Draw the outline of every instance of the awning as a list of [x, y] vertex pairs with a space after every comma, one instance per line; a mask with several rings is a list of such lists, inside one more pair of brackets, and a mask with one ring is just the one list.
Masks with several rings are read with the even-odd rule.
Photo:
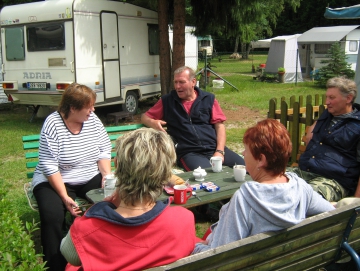
[[252, 41], [251, 40], [251, 45], [253, 49], [258, 48], [270, 48], [271, 39], [262, 39], [264, 40]]
[[298, 43], [326, 43], [339, 41], [343, 39], [348, 33], [355, 29], [359, 27], [359, 25], [349, 25], [347, 26], [343, 26], [321, 27], [316, 27], [309, 30], [302, 34], [298, 39]]
[[211, 38], [212, 40], [211, 35], [206, 35], [208, 36], [198, 36], [197, 39], [200, 40], [211, 40]]
[[271, 41], [274, 40], [288, 40], [293, 38], [297, 38], [302, 35], [300, 34], [296, 34], [292, 35], [286, 35], [274, 37], [275, 38], [264, 39], [256, 41], [251, 41], [251, 45], [253, 49], [258, 48], [270, 48]]
[[354, 5], [354, 6], [338, 8], [326, 8], [326, 10], [324, 16], [325, 18], [330, 19], [356, 19], [360, 18], [360, 5]]

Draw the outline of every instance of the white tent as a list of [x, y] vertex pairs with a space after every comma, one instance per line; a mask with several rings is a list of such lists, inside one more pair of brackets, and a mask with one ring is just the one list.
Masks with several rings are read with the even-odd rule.
[[273, 74], [277, 74], [279, 66], [285, 68], [285, 83], [296, 82], [302, 82], [303, 80], [301, 72], [301, 67], [299, 58], [298, 53], [298, 47], [297, 38], [302, 34], [294, 34], [296, 35], [283, 36], [279, 36], [271, 40], [271, 42], [267, 60], [265, 69], [265, 73]]

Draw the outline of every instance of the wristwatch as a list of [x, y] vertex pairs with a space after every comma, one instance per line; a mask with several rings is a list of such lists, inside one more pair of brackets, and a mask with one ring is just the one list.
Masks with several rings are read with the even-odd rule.
[[217, 152], [223, 155], [224, 157], [225, 153], [225, 152], [221, 150], [217, 150], [214, 152]]

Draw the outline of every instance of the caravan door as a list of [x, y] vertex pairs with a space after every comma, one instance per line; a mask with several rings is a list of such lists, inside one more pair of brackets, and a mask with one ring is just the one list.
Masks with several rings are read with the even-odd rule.
[[101, 32], [102, 52], [103, 70], [104, 92], [104, 97], [105, 101], [109, 101], [108, 99], [120, 97], [121, 93], [120, 63], [119, 52], [119, 44], [118, 25], [117, 14], [113, 12], [101, 12]]

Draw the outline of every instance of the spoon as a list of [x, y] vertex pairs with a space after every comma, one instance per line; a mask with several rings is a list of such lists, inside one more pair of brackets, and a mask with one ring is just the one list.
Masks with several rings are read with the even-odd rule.
[[202, 201], [199, 196], [198, 197], [195, 191], [192, 191], [192, 195], [196, 197], [199, 201]]

